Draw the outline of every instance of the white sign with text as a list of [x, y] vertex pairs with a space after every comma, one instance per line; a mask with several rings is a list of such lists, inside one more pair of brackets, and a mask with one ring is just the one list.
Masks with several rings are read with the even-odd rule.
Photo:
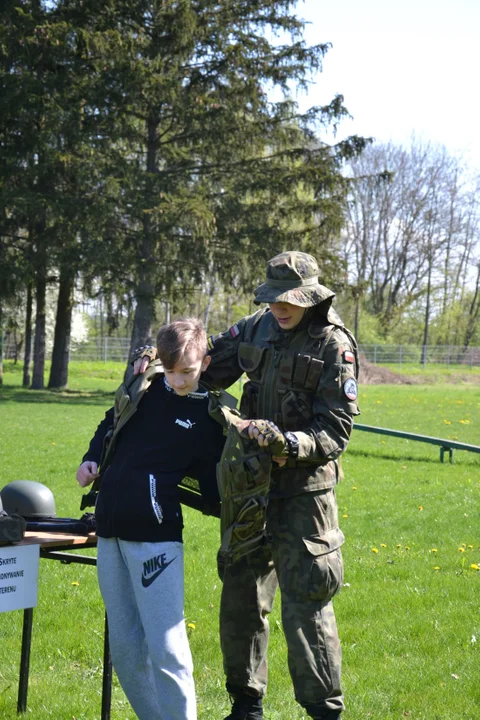
[[37, 605], [39, 561], [40, 546], [36, 544], [16, 547], [15, 545], [0, 547], [0, 612], [34, 607]]

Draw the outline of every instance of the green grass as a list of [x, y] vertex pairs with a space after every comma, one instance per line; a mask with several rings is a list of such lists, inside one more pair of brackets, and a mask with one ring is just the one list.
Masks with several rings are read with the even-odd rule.
[[[345, 479], [338, 488], [340, 522], [346, 536], [344, 550], [346, 586], [334, 601], [344, 655], [345, 720], [404, 720], [478, 720], [480, 704], [478, 673], [480, 657], [480, 572], [470, 566], [480, 563], [480, 455], [455, 451], [455, 464], [439, 463], [439, 447], [355, 431], [343, 462]], [[71, 368], [69, 393], [22, 391], [20, 374], [8, 371], [0, 395], [0, 486], [20, 477], [44, 482], [54, 490], [58, 515], [78, 517], [81, 492], [74, 479], [75, 470], [121, 376], [121, 367], [87, 364]], [[37, 720], [99, 720], [100, 714], [103, 614], [94, 568], [40, 561], [39, 605], [35, 610], [27, 717]], [[199, 720], [221, 720], [228, 711], [218, 638], [218, 614], [221, 585], [216, 575], [215, 556], [218, 543], [218, 523], [187, 508], [185, 512], [186, 584], [186, 614], [195, 666]], [[359, 422], [479, 444], [480, 390], [479, 384], [442, 385], [368, 386], [361, 388]], [[300, 720], [306, 716], [295, 702], [287, 668], [278, 597], [271, 617], [270, 682], [265, 705], [265, 720]], [[0, 614], [0, 719], [15, 719], [22, 612]], [[111, 720], [133, 720], [134, 716], [115, 678]]]
[[429, 382], [437, 382], [440, 380], [444, 382], [479, 382], [480, 378], [480, 366], [473, 366], [456, 364], [446, 365], [428, 364], [424, 366], [419, 363], [404, 363], [400, 364], [396, 363], [383, 363], [378, 367], [384, 367], [396, 373], [412, 377], [418, 381]]

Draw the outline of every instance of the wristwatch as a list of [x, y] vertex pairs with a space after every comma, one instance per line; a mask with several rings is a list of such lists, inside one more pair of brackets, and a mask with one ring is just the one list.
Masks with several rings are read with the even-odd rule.
[[293, 432], [288, 431], [283, 434], [287, 441], [288, 447], [288, 456], [293, 459], [297, 459], [299, 452], [299, 441], [297, 437]]

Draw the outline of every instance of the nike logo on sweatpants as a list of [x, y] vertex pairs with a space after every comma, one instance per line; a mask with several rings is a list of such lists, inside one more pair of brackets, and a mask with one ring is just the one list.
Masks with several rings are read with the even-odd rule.
[[165, 553], [148, 560], [144, 565], [141, 581], [144, 588], [149, 587], [160, 575], [176, 558], [176, 556], [171, 560], [167, 562]]

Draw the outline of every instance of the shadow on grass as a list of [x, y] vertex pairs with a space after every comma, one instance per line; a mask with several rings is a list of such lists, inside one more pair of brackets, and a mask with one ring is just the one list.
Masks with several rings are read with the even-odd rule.
[[0, 401], [4, 400], [12, 402], [27, 403], [62, 404], [87, 405], [104, 405], [106, 400], [110, 400], [113, 405], [113, 395], [112, 391], [96, 390], [89, 391], [73, 390], [38, 390], [22, 389], [12, 386], [3, 386], [0, 390]]

